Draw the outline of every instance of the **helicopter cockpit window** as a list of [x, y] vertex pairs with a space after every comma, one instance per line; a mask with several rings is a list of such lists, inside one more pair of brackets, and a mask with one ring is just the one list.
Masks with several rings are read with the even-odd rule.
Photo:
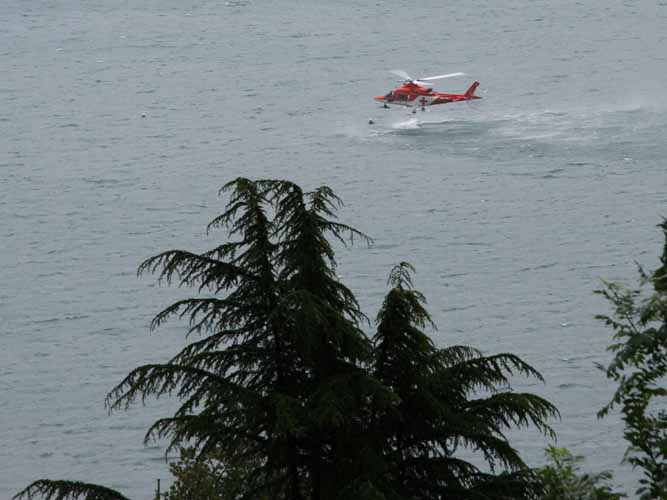
[[407, 100], [408, 97], [407, 94], [402, 93], [399, 93], [395, 95], [398, 100]]

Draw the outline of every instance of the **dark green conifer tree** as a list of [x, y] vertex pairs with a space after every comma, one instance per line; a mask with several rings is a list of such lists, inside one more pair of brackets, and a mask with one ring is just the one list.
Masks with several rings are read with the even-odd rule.
[[[598, 414], [599, 418], [605, 416], [615, 407], [620, 407], [625, 425], [624, 437], [630, 444], [625, 459], [635, 467], [642, 469], [644, 474], [637, 492], [641, 500], [667, 499], [667, 411], [665, 405], [667, 395], [667, 219], [658, 225], [662, 230], [665, 241], [660, 259], [661, 266], [652, 273], [647, 274], [640, 268], [640, 288], [629, 289], [620, 284], [605, 282], [606, 289], [596, 291], [610, 301], [614, 307], [614, 316], [601, 315], [597, 317], [615, 330], [614, 343], [607, 349], [616, 355], [605, 369], [608, 378], [619, 384], [611, 401]], [[649, 288], [649, 294], [643, 293], [644, 288]]]
[[[159, 313], [151, 323], [154, 329], [172, 316], [189, 319], [190, 331], [204, 337], [191, 343], [167, 363], [144, 365], [132, 371], [106, 398], [111, 412], [152, 396], [176, 395], [182, 404], [172, 417], [160, 419], [150, 427], [145, 440], [169, 438], [168, 450], [191, 443], [199, 456], [222, 455], [229, 464], [242, 464], [246, 469], [244, 498], [262, 497], [299, 499], [333, 497], [339, 480], [344, 480], [338, 467], [349, 428], [359, 422], [355, 406], [366, 397], [361, 392], [383, 390], [361, 367], [370, 357], [370, 345], [359, 325], [364, 318], [352, 293], [336, 279], [334, 252], [329, 242], [329, 233], [344, 242], [346, 236], [367, 239], [362, 233], [333, 220], [339, 200], [326, 186], [305, 194], [294, 183], [268, 180], [254, 182], [241, 178], [229, 183], [221, 190], [231, 194], [225, 212], [209, 224], [209, 229], [225, 226], [234, 240], [202, 254], [179, 250], [166, 251], [143, 262], [138, 273], [158, 273], [160, 280], [208, 292], [208, 296], [178, 301]], [[17, 496], [25, 496], [54, 491], [74, 497], [86, 494], [80, 483], [42, 480], [33, 484]]]
[[[536, 395], [508, 391], [511, 376], [515, 373], [543, 380], [539, 373], [515, 355], [507, 353], [485, 356], [478, 350], [464, 346], [437, 348], [422, 329], [433, 322], [424, 306], [425, 297], [412, 287], [411, 275], [412, 265], [401, 263], [392, 270], [389, 279], [391, 289], [385, 298], [377, 318], [377, 332], [373, 339], [376, 355], [373, 367], [374, 375], [395, 393], [398, 401], [389, 408], [374, 414], [373, 432], [385, 463], [380, 488], [385, 498], [400, 499], [510, 499], [535, 498], [540, 490], [539, 482], [504, 435], [508, 429], [532, 425], [546, 433], [553, 433], [546, 420], [557, 415], [556, 407]], [[463, 449], [481, 454], [481, 458], [489, 467], [485, 472], [460, 455]]]
[[366, 320], [352, 292], [337, 279], [334, 252], [328, 237], [332, 236], [344, 244], [356, 237], [368, 242], [367, 237], [353, 228], [335, 221], [335, 212], [341, 202], [328, 187], [322, 187], [304, 195], [300, 188], [292, 183], [281, 182], [274, 192], [272, 200], [276, 210], [275, 224], [281, 229], [278, 235], [279, 247], [276, 260], [280, 281], [287, 291], [282, 306], [289, 318], [290, 338], [294, 339], [295, 353], [304, 368], [300, 381], [305, 390], [302, 395], [304, 421], [298, 437], [304, 466], [304, 476], [308, 478], [308, 499], [321, 500], [341, 498], [341, 485], [347, 485], [359, 473], [355, 458], [362, 436], [363, 409], [371, 398], [382, 400], [389, 392], [365, 369], [371, 358], [371, 344], [360, 327]]

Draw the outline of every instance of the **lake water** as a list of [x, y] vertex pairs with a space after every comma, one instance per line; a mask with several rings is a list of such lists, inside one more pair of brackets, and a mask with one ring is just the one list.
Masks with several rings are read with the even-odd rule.
[[[598, 422], [595, 415], [614, 390], [593, 364], [606, 361], [611, 332], [592, 317], [610, 309], [594, 292], [604, 278], [635, 282], [635, 261], [656, 268], [662, 237], [655, 226], [666, 210], [667, 104], [667, 2], [536, 0], [449, 2], [197, 1], [120, 1], [28, 0], [0, 5], [0, 340], [0, 497], [7, 498], [36, 478], [70, 478], [106, 484], [135, 499], [150, 498], [157, 478], [168, 479], [161, 443], [141, 446], [148, 424], [175, 406], [163, 400], [109, 416], [103, 405], [104, 395], [134, 366], [168, 359], [183, 343], [184, 325], [174, 322], [152, 334], [147, 327], [154, 313], [190, 292], [158, 287], [150, 277], [136, 278], [136, 268], [143, 259], [168, 248], [208, 249], [225, 235], [205, 235], [205, 224], [223, 208], [216, 190], [234, 176], [287, 178], [308, 188], [327, 183], [346, 201], [340, 218], [368, 233], [376, 244], [340, 249], [339, 275], [358, 295], [368, 316], [375, 317], [391, 265], [406, 259], [417, 267], [416, 285], [426, 294], [439, 331], [433, 333], [438, 344], [467, 343], [491, 352], [514, 351], [544, 373], [546, 385], [517, 382], [517, 388], [542, 394], [560, 407], [559, 444], [586, 456], [589, 470], [614, 469], [621, 488], [632, 489], [638, 474], [619, 464], [625, 447], [618, 415]], [[398, 68], [418, 76], [463, 71], [469, 76], [437, 82], [436, 90], [460, 92], [479, 79], [481, 100], [438, 107], [414, 116], [402, 109], [383, 110], [371, 99], [396, 85], [388, 70]], [[528, 430], [516, 434], [513, 442], [531, 465], [542, 465], [546, 438]]]

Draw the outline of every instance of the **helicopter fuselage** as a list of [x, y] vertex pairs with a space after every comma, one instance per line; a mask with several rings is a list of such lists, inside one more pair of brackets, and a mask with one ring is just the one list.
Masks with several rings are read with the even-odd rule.
[[475, 81], [464, 94], [457, 94], [438, 92], [433, 92], [432, 88], [419, 85], [412, 82], [406, 82], [401, 86], [394, 89], [385, 95], [381, 96], [377, 96], [373, 99], [384, 103], [385, 105], [390, 104], [412, 107], [422, 107], [440, 104], [478, 99], [481, 97], [473, 95], [480, 82]]

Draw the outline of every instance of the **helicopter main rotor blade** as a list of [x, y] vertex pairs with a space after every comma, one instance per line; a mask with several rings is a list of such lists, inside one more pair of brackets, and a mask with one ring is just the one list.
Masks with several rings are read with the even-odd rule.
[[434, 76], [422, 78], [418, 78], [417, 81], [429, 81], [441, 79], [448, 78], [465, 75], [466, 74], [461, 72], [458, 72], [454, 73], [446, 74]]
[[404, 70], [390, 70], [390, 74], [391, 73], [398, 76], [404, 80], [409, 81], [413, 81], [413, 78], [408, 75]]

